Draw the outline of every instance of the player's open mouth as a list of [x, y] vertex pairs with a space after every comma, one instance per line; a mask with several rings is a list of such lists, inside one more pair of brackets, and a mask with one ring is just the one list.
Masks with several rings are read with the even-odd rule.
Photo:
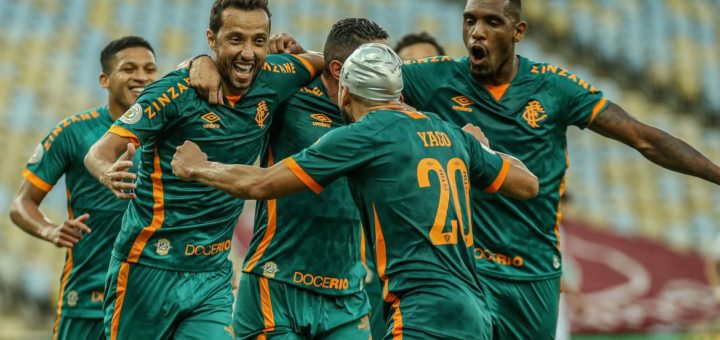
[[136, 96], [136, 97], [140, 95], [144, 89], [144, 87], [131, 87], [129, 88], [131, 93]]
[[252, 74], [255, 65], [251, 64], [243, 63], [239, 62], [235, 62], [231, 65], [233, 66], [233, 70], [238, 78], [242, 79], [243, 80], [250, 78]]
[[475, 45], [477, 46], [473, 46], [470, 48], [471, 56], [471, 60], [474, 64], [478, 64], [482, 62], [486, 58], [487, 54], [487, 51], [481, 46]]

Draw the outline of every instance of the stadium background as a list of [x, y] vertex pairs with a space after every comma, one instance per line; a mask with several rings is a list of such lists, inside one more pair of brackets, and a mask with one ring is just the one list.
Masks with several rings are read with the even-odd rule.
[[[636, 151], [591, 133], [570, 129], [570, 167], [566, 186], [572, 198], [564, 210], [567, 220], [568, 279], [580, 292], [583, 317], [571, 318], [574, 330], [590, 340], [607, 333], [632, 334], [639, 338], [671, 338], [678, 334], [718, 334], [718, 307], [713, 294], [713, 277], [706, 275], [706, 265], [720, 255], [720, 187], [661, 169], [644, 160]], [[155, 47], [161, 75], [185, 58], [208, 51], [205, 36], [211, 0], [0, 0], [0, 238], [0, 338], [48, 338], [52, 321], [64, 251], [25, 234], [9, 222], [8, 209], [20, 181], [20, 172], [36, 144], [51, 127], [65, 116], [106, 102], [106, 93], [98, 87], [99, 52], [109, 40], [130, 34], [144, 36]], [[682, 138], [720, 163], [720, 0], [525, 0], [524, 15], [529, 22], [528, 38], [518, 46], [520, 54], [571, 69], [640, 119]], [[463, 0], [270, 0], [274, 32], [289, 32], [307, 48], [321, 51], [327, 31], [337, 19], [352, 16], [367, 16], [386, 28], [394, 40], [407, 33], [424, 30], [437, 37], [450, 56], [464, 56], [461, 34]], [[64, 190], [62, 180], [46, 199], [42, 207], [55, 222], [66, 218]], [[240, 221], [232, 258], [239, 263], [253, 217], [245, 215]], [[617, 320], [611, 316], [629, 308], [632, 312]], [[655, 316], [649, 311], [665, 311]]]

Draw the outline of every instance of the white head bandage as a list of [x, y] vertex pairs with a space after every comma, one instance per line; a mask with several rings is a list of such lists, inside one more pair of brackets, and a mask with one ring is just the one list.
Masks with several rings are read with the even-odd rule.
[[394, 51], [386, 45], [377, 43], [369, 43], [361, 46], [350, 55], [344, 63], [340, 75], [340, 84], [348, 87], [349, 92], [360, 97], [375, 101], [386, 101], [397, 100], [400, 98], [403, 87], [402, 73], [401, 71], [402, 61]]

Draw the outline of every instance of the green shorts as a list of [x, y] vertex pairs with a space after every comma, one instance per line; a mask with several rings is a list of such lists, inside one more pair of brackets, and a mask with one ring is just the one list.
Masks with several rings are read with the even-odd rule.
[[178, 272], [124, 262], [112, 257], [106, 281], [106, 291], [104, 304], [105, 316], [104, 320], [106, 336], [110, 339], [200, 339], [204, 340], [225, 339], [233, 339], [232, 320], [232, 294], [231, 290], [232, 268], [230, 261], [223, 269], [205, 272]]
[[102, 318], [80, 318], [64, 316], [60, 316], [58, 323], [55, 330], [53, 339], [59, 340], [87, 339], [92, 340], [101, 340], [105, 339], [104, 327]]
[[234, 313], [234, 328], [237, 339], [310, 339], [314, 338], [331, 339], [368, 340], [371, 335], [369, 321], [367, 316], [370, 308], [367, 295], [364, 290], [349, 296], [331, 296], [320, 294], [285, 283], [248, 273], [242, 273], [240, 280]]
[[416, 288], [402, 294], [396, 294], [391, 303], [386, 302], [385, 314], [387, 321], [387, 331], [383, 339], [394, 339], [400, 337], [405, 340], [446, 339], [492, 339], [492, 320], [483, 295], [479, 288], [471, 288], [462, 283], [452, 285], [442, 281], [428, 281], [416, 284]]
[[496, 338], [501, 339], [554, 339], [556, 331], [559, 303], [560, 277], [539, 281], [510, 281], [484, 276], [480, 276], [481, 282], [487, 298], [487, 302], [496, 325]]

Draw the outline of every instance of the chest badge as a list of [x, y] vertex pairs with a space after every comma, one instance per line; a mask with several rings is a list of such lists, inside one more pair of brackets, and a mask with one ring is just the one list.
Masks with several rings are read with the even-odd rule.
[[215, 129], [220, 128], [220, 124], [216, 124], [221, 120], [219, 116], [213, 112], [208, 112], [200, 117], [200, 118], [207, 123], [203, 125], [204, 128], [209, 129]]
[[463, 96], [457, 96], [452, 98], [452, 101], [459, 105], [452, 106], [453, 109], [459, 111], [468, 112], [472, 112], [473, 108], [467, 107], [474, 104], [475, 103], [468, 98], [469, 97]]
[[327, 115], [320, 113], [315, 113], [310, 115], [310, 117], [314, 120], [312, 124], [315, 126], [329, 128], [331, 127], [332, 119], [327, 116]]
[[533, 128], [540, 128], [541, 126], [539, 123], [543, 121], [547, 118], [547, 114], [545, 113], [544, 109], [539, 101], [535, 100], [529, 102], [525, 108], [522, 118], [526, 121], [529, 126]]
[[167, 256], [169, 252], [172, 247], [170, 241], [166, 239], [163, 238], [158, 240], [155, 245], [156, 247], [156, 253], [161, 256]]
[[258, 103], [258, 104], [256, 112], [255, 120], [258, 125], [258, 127], [262, 128], [265, 126], [265, 122], [269, 116], [269, 112], [267, 104], [264, 100], [263, 100]]

